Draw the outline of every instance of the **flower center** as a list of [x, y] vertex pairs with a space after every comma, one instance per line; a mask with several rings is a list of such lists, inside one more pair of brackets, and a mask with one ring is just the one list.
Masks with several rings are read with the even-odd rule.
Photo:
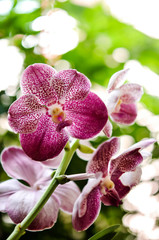
[[119, 112], [121, 103], [123, 102], [121, 101], [123, 100], [119, 99], [115, 107], [115, 112]]
[[53, 105], [49, 107], [49, 111], [48, 112], [51, 117], [53, 122], [58, 124], [64, 121], [66, 117], [66, 115], [62, 108], [62, 106], [58, 104], [53, 104]]
[[110, 178], [109, 176], [104, 177], [106, 178], [102, 178], [100, 185], [101, 191], [102, 194], [106, 195], [106, 189], [105, 189], [106, 187], [109, 191], [110, 190], [114, 188], [114, 183]]

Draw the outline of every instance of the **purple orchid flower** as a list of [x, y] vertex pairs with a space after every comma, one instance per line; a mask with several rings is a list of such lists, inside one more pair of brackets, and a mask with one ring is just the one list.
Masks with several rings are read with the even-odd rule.
[[78, 231], [82, 231], [87, 229], [96, 219], [100, 211], [101, 203], [102, 201], [106, 206], [112, 205], [117, 206], [122, 203], [121, 201], [126, 194], [131, 190], [131, 188], [139, 183], [141, 175], [141, 168], [138, 166], [142, 161], [145, 155], [143, 149], [156, 141], [153, 139], [147, 139], [143, 140], [129, 148], [129, 149], [120, 155], [114, 158], [112, 158], [114, 154], [116, 154], [119, 148], [119, 138], [114, 137], [100, 145], [94, 154], [93, 158], [89, 161], [86, 170], [87, 174], [94, 173], [96, 174], [96, 179], [90, 179], [75, 203], [73, 213], [73, 224], [74, 228]]
[[[2, 165], [8, 176], [14, 178], [0, 183], [0, 211], [7, 213], [14, 223], [19, 223], [23, 220], [43, 194], [51, 180], [51, 175], [52, 171], [44, 166], [41, 162], [34, 161], [27, 156], [23, 151], [23, 150], [17, 147], [9, 147], [3, 151], [2, 156]], [[60, 209], [70, 214], [72, 213], [74, 203], [80, 193], [79, 189], [74, 182], [69, 182], [64, 185], [59, 185], [49, 199], [40, 212], [27, 229], [35, 231], [51, 228], [54, 225], [57, 219], [59, 209]], [[22, 184], [16, 179], [24, 180], [29, 186]]]
[[[127, 70], [122, 70], [114, 74], [111, 78], [108, 85], [108, 95], [106, 104], [108, 111], [108, 113], [112, 120], [117, 123], [127, 125], [133, 124], [137, 116], [137, 111], [136, 102], [139, 101], [143, 93], [143, 90], [141, 86], [137, 84], [129, 83], [131, 84], [123, 84], [126, 79], [127, 74], [129, 69], [125, 69]], [[103, 130], [105, 134], [109, 137], [111, 136], [112, 129], [110, 121], [107, 121], [107, 122]]]
[[100, 132], [106, 123], [108, 116], [106, 106], [98, 96], [90, 91], [91, 84], [87, 77], [73, 69], [69, 70], [65, 70], [58, 72], [47, 64], [35, 64], [29, 66], [24, 72], [22, 76], [21, 83], [22, 91], [23, 95], [10, 106], [8, 119], [11, 127], [14, 131], [20, 133], [20, 139], [22, 147], [28, 156], [35, 160], [42, 161], [57, 156], [64, 147], [70, 135], [73, 137], [80, 139], [85, 139], [93, 137]]

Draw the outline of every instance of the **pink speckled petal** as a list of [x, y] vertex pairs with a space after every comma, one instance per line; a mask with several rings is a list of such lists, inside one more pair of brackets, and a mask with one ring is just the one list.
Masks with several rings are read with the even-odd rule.
[[53, 88], [52, 87], [52, 80], [54, 76], [56, 73], [55, 69], [54, 69], [50, 66], [46, 64], [37, 63], [27, 67], [23, 73], [21, 81], [22, 91], [25, 94], [32, 94], [36, 96], [40, 101], [42, 104], [46, 105], [56, 102], [58, 99], [57, 95]]
[[8, 118], [9, 123], [11, 127], [15, 132], [22, 133], [30, 133], [36, 130], [37, 125], [39, 120], [46, 111], [44, 106], [41, 105], [36, 97], [32, 95], [24, 95], [14, 102], [10, 107], [8, 113], [9, 113]]
[[109, 120], [109, 118], [106, 124], [103, 129], [104, 134], [109, 138], [111, 137], [112, 133], [112, 127], [113, 129], [111, 122]]
[[25, 186], [20, 183], [20, 182], [15, 179], [11, 179], [0, 183], [0, 211], [2, 212], [6, 212], [6, 204], [8, 200], [9, 196], [20, 190], [25, 189]]
[[111, 113], [111, 117], [113, 121], [119, 123], [119, 124], [123, 124], [128, 125], [133, 124], [137, 116], [137, 109], [136, 104], [123, 104], [123, 102], [120, 106], [120, 108], [119, 112], [115, 112]]
[[122, 85], [126, 79], [128, 71], [130, 70], [128, 69], [123, 70], [119, 71], [112, 75], [112, 77], [110, 79], [108, 86], [108, 91], [111, 91], [118, 87]]
[[112, 156], [118, 151], [119, 147], [119, 139], [115, 137], [114, 137], [109, 140], [105, 142], [99, 146], [94, 154], [93, 158], [88, 162], [87, 168], [87, 172], [89, 173], [93, 172], [95, 173], [100, 171], [104, 173], [105, 177], [107, 175], [108, 167], [109, 162]]
[[120, 91], [121, 97], [119, 98], [123, 101], [121, 102], [128, 104], [133, 103], [140, 100], [141, 97], [143, 93], [143, 90], [141, 86], [137, 84], [133, 84], [133, 83], [131, 84], [125, 84], [120, 87]]
[[99, 133], [103, 128], [108, 118], [107, 110], [105, 105], [99, 97], [95, 94], [90, 92], [86, 98], [82, 101], [71, 101], [65, 104], [65, 112], [68, 119], [72, 120], [72, 124], [69, 128], [68, 126], [67, 129], [71, 136], [76, 138], [83, 139], [91, 138], [92, 137]]
[[44, 161], [51, 158], [55, 157], [61, 152], [68, 140], [68, 136], [65, 130], [61, 130], [61, 132], [60, 133], [56, 131], [56, 126], [47, 115], [44, 115], [40, 120], [37, 129], [34, 133], [28, 134], [20, 134], [20, 141], [23, 149], [28, 156], [33, 159], [39, 161]]
[[73, 69], [68, 69], [70, 70], [64, 70], [57, 73], [52, 80], [52, 86], [55, 91], [56, 91], [58, 98], [61, 102], [73, 100], [80, 100], [84, 99], [87, 95], [90, 89], [91, 85], [91, 83], [87, 77], [81, 73], [80, 73]]
[[120, 155], [116, 158], [111, 160], [110, 172], [112, 181], [114, 182], [125, 172], [134, 171], [138, 165], [142, 162], [143, 159], [141, 154], [139, 152], [140, 149], [138, 148], [122, 154]]
[[2, 165], [7, 174], [11, 177], [23, 180], [30, 184], [32, 186], [33, 186], [35, 182], [42, 178], [44, 174], [44, 168], [40, 162], [34, 161], [27, 156], [22, 149], [21, 149], [17, 147], [8, 147], [10, 148], [6, 148], [2, 153]]
[[97, 218], [100, 211], [101, 204], [100, 197], [100, 191], [99, 186], [100, 178], [97, 180], [89, 180], [87, 184], [84, 188], [82, 192], [75, 203], [72, 216], [72, 220], [73, 226], [77, 231], [81, 231], [86, 230], [89, 226], [93, 224], [96, 219]]
[[66, 212], [71, 214], [72, 213], [74, 204], [80, 193], [80, 191], [77, 185], [73, 182], [69, 182], [63, 185], [59, 185], [54, 192], [54, 194], [58, 200], [60, 204], [60, 209], [61, 209]]
[[44, 166], [55, 169], [58, 167], [63, 158], [64, 154], [64, 152], [66, 151], [62, 150], [59, 155], [58, 155], [55, 157], [51, 159], [49, 159], [45, 161], [41, 162]]
[[116, 190], [114, 189], [110, 190], [109, 190], [105, 196], [104, 194], [101, 198], [101, 202], [102, 201], [104, 205], [109, 206], [118, 206], [122, 203]]
[[[110, 169], [111, 178], [114, 183], [122, 174], [126, 172], [135, 171], [138, 165], [142, 162], [143, 158], [141, 149], [142, 150], [155, 142], [155, 139], [151, 139], [145, 139], [135, 144], [129, 148], [123, 153], [116, 158], [111, 160]], [[141, 150], [141, 154], [140, 152]]]
[[[6, 206], [6, 211], [14, 223], [18, 224], [19, 223], [23, 220], [41, 197], [44, 192], [41, 190], [34, 191], [32, 190], [27, 190], [23, 191], [19, 191], [9, 197]], [[57, 217], [59, 209], [59, 204], [58, 200], [54, 197], [50, 197], [49, 199], [40, 212], [37, 216], [29, 226], [28, 229], [34, 231], [38, 231], [50, 228], [54, 225], [57, 219]]]

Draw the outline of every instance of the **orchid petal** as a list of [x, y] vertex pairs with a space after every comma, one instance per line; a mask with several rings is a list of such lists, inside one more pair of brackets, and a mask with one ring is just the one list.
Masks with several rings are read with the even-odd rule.
[[135, 171], [127, 172], [123, 173], [119, 179], [118, 179], [114, 182], [115, 184], [115, 188], [118, 193], [118, 194], [120, 198], [121, 199], [125, 197], [131, 189], [132, 187], [137, 185], [140, 181], [142, 172], [140, 167], [138, 166]]
[[140, 149], [140, 152], [141, 156], [142, 155], [142, 151], [141, 150], [144, 150], [142, 149], [146, 148], [151, 145], [155, 143], [157, 141], [153, 138], [145, 138], [129, 147], [126, 151], [123, 152], [125, 153], [131, 151], [131, 150]]
[[64, 155], [64, 150], [62, 150], [57, 156], [52, 159], [51, 159], [41, 162], [44, 166], [55, 169], [59, 166], [60, 162], [61, 162]]
[[21, 97], [12, 104], [9, 109], [9, 113], [8, 117], [9, 123], [11, 127], [15, 132], [22, 133], [30, 133], [36, 130], [38, 123], [39, 120], [46, 111], [44, 106], [41, 105], [36, 97], [32, 95], [25, 95]]
[[99, 146], [94, 154], [93, 158], [88, 162], [87, 169], [86, 169], [88, 173], [94, 172], [99, 172], [99, 171], [104, 173], [104, 175], [107, 175], [108, 169], [108, 165], [111, 158], [118, 150], [119, 148], [119, 139], [115, 137], [114, 137], [109, 140], [105, 142]]
[[55, 69], [54, 69], [50, 66], [46, 64], [37, 63], [29, 66], [26, 68], [22, 76], [21, 82], [22, 90], [23, 94], [32, 94], [34, 95], [40, 100], [41, 104], [47, 105], [47, 106], [51, 103], [53, 103], [57, 101], [58, 99], [56, 92], [54, 90], [51, 85], [52, 81], [53, 78], [56, 73]]
[[143, 159], [141, 154], [139, 153], [139, 149], [134, 149], [136, 150], [132, 150], [126, 153], [121, 154], [121, 155], [116, 158], [111, 160], [110, 167], [110, 172], [112, 181], [114, 182], [125, 172], [134, 171], [138, 165], [142, 162]]
[[156, 140], [152, 138], [150, 139], [144, 139], [128, 148], [128, 149], [116, 158], [111, 160], [110, 166], [110, 170], [111, 178], [113, 182], [117, 179], [123, 174], [121, 173], [127, 172], [134, 171], [138, 165], [142, 162], [143, 158], [141, 153], [139, 152], [142, 150], [152, 144], [156, 141]]
[[104, 134], [109, 138], [111, 137], [112, 133], [112, 127], [113, 129], [111, 122], [108, 120], [110, 119], [108, 119], [106, 124], [103, 129]]
[[112, 75], [112, 77], [110, 79], [108, 86], [108, 91], [111, 91], [118, 87], [122, 85], [126, 79], [128, 71], [130, 70], [128, 69], [123, 70], [119, 71]]
[[71, 136], [76, 138], [83, 139], [91, 138], [100, 132], [104, 126], [108, 118], [107, 110], [105, 105], [99, 97], [95, 94], [90, 92], [86, 98], [82, 101], [71, 101], [65, 104], [65, 112], [68, 118], [68, 119], [72, 120], [72, 125], [67, 128], [67, 129]]
[[87, 229], [96, 219], [100, 211], [101, 204], [100, 197], [100, 191], [99, 187], [100, 177], [98, 180], [90, 179], [75, 203], [73, 211], [72, 219], [73, 227], [78, 231], [82, 231]]
[[6, 212], [6, 204], [10, 195], [11, 195], [18, 191], [26, 188], [26, 186], [21, 184], [21, 183], [14, 179], [11, 179], [0, 183], [0, 211], [2, 212]]
[[7, 174], [11, 177], [23, 180], [30, 184], [30, 186], [33, 186], [35, 182], [42, 178], [44, 174], [44, 168], [40, 162], [34, 161], [27, 156], [22, 149], [21, 149], [17, 147], [8, 147], [10, 148], [6, 148], [2, 153], [2, 165]]
[[111, 113], [111, 117], [113, 120], [114, 121], [121, 124], [124, 124], [128, 125], [134, 123], [135, 120], [137, 116], [137, 109], [135, 104], [123, 104], [123, 102], [120, 106], [120, 108], [119, 112], [115, 112]]
[[107, 195], [103, 195], [101, 198], [101, 202], [102, 201], [104, 205], [109, 206], [118, 206], [122, 203], [116, 190], [114, 189], [110, 190], [105, 194]]
[[28, 134], [20, 134], [20, 141], [23, 149], [28, 156], [34, 160], [41, 161], [42, 161], [55, 157], [61, 152], [65, 145], [68, 140], [68, 136], [65, 130], [61, 130], [60, 133], [56, 131], [56, 126], [47, 115], [44, 115], [40, 120], [37, 129], [34, 133]]
[[59, 185], [54, 192], [54, 193], [60, 204], [59, 208], [66, 212], [71, 214], [72, 213], [74, 204], [80, 193], [80, 191], [77, 185], [73, 182], [69, 182], [63, 185]]
[[120, 91], [121, 97], [119, 98], [123, 101], [121, 102], [128, 104], [133, 103], [140, 100], [141, 97], [143, 93], [143, 90], [141, 86], [137, 84], [133, 84], [133, 83], [131, 84], [125, 84], [120, 87]]
[[142, 172], [141, 167], [138, 166], [135, 171], [126, 172], [121, 175], [120, 179], [121, 183], [125, 186], [129, 186], [130, 188], [137, 185], [140, 181]]
[[[34, 206], [41, 197], [43, 193], [43, 191], [42, 190], [34, 191], [30, 190], [26, 191], [19, 191], [9, 197], [6, 206], [6, 210], [8, 214], [14, 223], [18, 224], [19, 223], [25, 218]], [[50, 197], [49, 199], [40, 212], [37, 216], [29, 226], [28, 229], [33, 231], [37, 231], [47, 229], [52, 227], [55, 223], [56, 222], [59, 209], [59, 204], [58, 200], [54, 197]]]
[[120, 92], [117, 88], [117, 90], [115, 90], [109, 93], [109, 94], [106, 100], [106, 104], [108, 111], [109, 115], [110, 114], [113, 112], [114, 112], [120, 98]]
[[63, 102], [64, 99], [64, 101], [77, 100], [83, 100], [87, 95], [90, 89], [91, 85], [91, 83], [87, 77], [81, 73], [80, 73], [73, 69], [68, 69], [70, 70], [64, 70], [57, 73], [55, 75], [52, 79], [51, 83], [54, 90], [55, 90], [58, 97], [58, 100]]

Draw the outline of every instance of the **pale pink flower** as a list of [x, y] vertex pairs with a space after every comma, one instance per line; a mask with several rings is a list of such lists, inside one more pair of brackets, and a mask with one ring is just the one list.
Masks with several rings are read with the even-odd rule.
[[[14, 223], [18, 224], [23, 220], [41, 197], [49, 184], [51, 180], [51, 175], [52, 171], [44, 166], [41, 162], [34, 161], [27, 156], [23, 151], [23, 150], [17, 147], [10, 147], [5, 149], [2, 153], [2, 165], [8, 176], [14, 178], [0, 183], [0, 211], [7, 213]], [[60, 209], [70, 214], [72, 213], [74, 203], [80, 193], [79, 189], [74, 182], [69, 182], [64, 185], [59, 185], [49, 199], [40, 212], [27, 229], [35, 231], [51, 228], [54, 225], [57, 219], [59, 210]], [[27, 185], [22, 184], [19, 180], [26, 181]]]
[[96, 179], [90, 179], [75, 203], [73, 213], [73, 224], [74, 228], [78, 231], [82, 231], [88, 228], [96, 219], [100, 211], [101, 203], [108, 206], [111, 205], [117, 206], [123, 202], [121, 201], [125, 196], [131, 189], [131, 188], [139, 183], [141, 175], [141, 168], [138, 166], [142, 161], [145, 155], [145, 154], [141, 149], [145, 148], [156, 141], [153, 139], [147, 139], [143, 140], [129, 148], [129, 149], [120, 155], [114, 158], [113, 157], [117, 152], [119, 148], [119, 138], [114, 137], [100, 145], [94, 154], [93, 158], [89, 161], [86, 170], [87, 174], [96, 173]]
[[73, 69], [65, 70], [58, 72], [47, 64], [35, 64], [29, 66], [23, 73], [21, 81], [21, 86], [23, 95], [10, 106], [8, 119], [11, 127], [14, 131], [20, 133], [20, 141], [23, 149], [29, 157], [35, 160], [42, 161], [56, 156], [61, 152], [69, 138], [69, 135], [79, 139], [85, 139], [93, 137], [100, 132], [106, 123], [108, 116], [106, 106], [98, 96], [90, 91], [91, 84], [87, 77]]
[[[130, 83], [126, 84], [123, 84], [126, 79], [127, 73], [128, 73], [128, 69], [124, 70], [122, 70], [114, 74], [111, 78], [108, 85], [108, 95], [107, 99], [106, 104], [108, 111], [108, 113], [112, 120], [117, 123], [127, 125], [133, 124], [137, 116], [137, 108], [136, 104], [140, 99], [143, 93], [143, 90], [141, 86], [137, 84]], [[109, 137], [111, 136], [111, 130], [112, 132], [111, 126], [109, 121], [107, 121], [107, 122], [103, 130], [104, 130], [105, 134]]]

